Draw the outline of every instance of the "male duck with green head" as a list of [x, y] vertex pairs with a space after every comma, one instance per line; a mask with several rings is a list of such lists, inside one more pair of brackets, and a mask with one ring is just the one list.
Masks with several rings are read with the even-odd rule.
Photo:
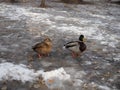
[[80, 35], [79, 38], [79, 40], [77, 41], [72, 41], [65, 44], [64, 47], [72, 52], [72, 56], [75, 57], [80, 56], [86, 49], [86, 44], [84, 42], [84, 38], [85, 40], [84, 35]]

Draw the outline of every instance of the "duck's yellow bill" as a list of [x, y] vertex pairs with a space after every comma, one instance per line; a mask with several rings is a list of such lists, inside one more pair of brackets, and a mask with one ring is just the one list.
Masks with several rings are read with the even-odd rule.
[[83, 42], [86, 42], [88, 40], [85, 38], [83, 38]]

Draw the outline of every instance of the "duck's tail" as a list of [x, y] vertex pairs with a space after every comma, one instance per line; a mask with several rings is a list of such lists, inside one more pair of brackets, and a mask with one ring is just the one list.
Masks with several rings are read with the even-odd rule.
[[63, 47], [64, 51], [66, 49], [66, 45], [64, 45]]
[[35, 51], [36, 48], [33, 46], [32, 45], [32, 49]]

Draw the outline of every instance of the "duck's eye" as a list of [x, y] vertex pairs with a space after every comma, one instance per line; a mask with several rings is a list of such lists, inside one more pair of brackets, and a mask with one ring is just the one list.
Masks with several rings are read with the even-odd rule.
[[48, 38], [44, 39], [47, 41], [50, 41], [50, 39]]

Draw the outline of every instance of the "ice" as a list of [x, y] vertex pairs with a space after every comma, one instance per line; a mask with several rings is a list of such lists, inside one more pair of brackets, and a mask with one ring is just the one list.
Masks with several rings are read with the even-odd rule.
[[[102, 42], [103, 40], [107, 40], [103, 42], [107, 42], [105, 43], [110, 42], [108, 45], [111, 47], [116, 47], [115, 45], [118, 41], [116, 43], [113, 41], [114, 42], [109, 41], [112, 40], [110, 39], [115, 40], [116, 36], [114, 35], [115, 36], [111, 35], [109, 36], [108, 37], [107, 32], [104, 31], [104, 36], [102, 33], [99, 29], [98, 26], [100, 26], [100, 24], [103, 24], [104, 25], [102, 21], [101, 22], [100, 18], [104, 19], [106, 18], [110, 20], [115, 18], [111, 17], [110, 17], [102, 15], [90, 14], [92, 17], [98, 18], [92, 23], [96, 22], [94, 23], [96, 24], [91, 25], [91, 28], [90, 26], [84, 27], [79, 27], [72, 24], [68, 25], [70, 24], [66, 25], [68, 24], [65, 25], [65, 23], [59, 24], [58, 25], [55, 21], [51, 20], [53, 21], [50, 20], [52, 16], [55, 20], [62, 20], [76, 22], [80, 25], [83, 24], [91, 23], [91, 20], [88, 20], [80, 18], [74, 18], [70, 17], [66, 18], [65, 16], [55, 16], [55, 17], [51, 14], [46, 13], [41, 13], [43, 14], [39, 13], [31, 12], [31, 10], [29, 9], [25, 9], [20, 7], [8, 5], [7, 7], [11, 7], [12, 7], [14, 11], [9, 11], [7, 15], [5, 14], [7, 10], [7, 8], [6, 10], [1, 12], [2, 14], [3, 15], [4, 15], [12, 19], [13, 20], [15, 20], [24, 19], [20, 17], [27, 17], [31, 18], [28, 20], [31, 21], [37, 24], [40, 21], [49, 25], [50, 25], [50, 27], [60, 31], [66, 32], [65, 31], [69, 32], [73, 32], [79, 35], [80, 34], [86, 34], [84, 35], [89, 36], [93, 35], [93, 37], [91, 38], [99, 40]], [[12, 17], [12, 13], [14, 13], [14, 17]], [[53, 8], [52, 12], [56, 11]], [[6, 7], [6, 6], [2, 4], [4, 8], [5, 7]], [[47, 10], [45, 8], [45, 11], [44, 12]], [[15, 7], [16, 9], [16, 10], [14, 9]], [[99, 35], [98, 33], [99, 31]], [[64, 19], [65, 18], [67, 19]]]
[[[1, 23], [0, 24], [2, 28], [0, 31], [0, 61], [1, 59], [0, 68], [0, 81], [5, 80], [18, 80], [24, 83], [28, 81], [33, 82], [37, 80], [41, 74], [43, 78], [47, 87], [51, 89], [58, 88], [62, 88], [62, 89], [66, 88], [65, 81], [72, 82], [71, 86], [75, 90], [79, 90], [79, 86], [81, 89], [83, 84], [86, 83], [91, 86], [96, 87], [101, 90], [112, 90], [115, 85], [110, 87], [106, 85], [106, 83], [110, 84], [114, 83], [114, 73], [117, 74], [115, 70], [116, 70], [120, 67], [118, 66], [120, 59], [119, 47], [120, 41], [119, 33], [120, 29], [119, 14], [119, 6], [115, 6], [113, 5], [109, 6], [103, 5], [67, 5], [67, 8], [59, 6], [58, 7], [54, 6], [51, 8], [47, 8], [43, 9], [36, 7], [29, 7], [13, 5], [9, 5], [4, 3], [0, 3], [0, 18]], [[60, 45], [54, 41], [57, 41], [62, 45], [66, 42], [72, 39], [77, 39], [80, 34], [84, 34], [87, 39], [86, 43], [88, 48], [83, 56], [77, 59], [73, 59], [69, 54], [65, 55], [64, 54], [65, 51], [59, 52], [54, 47], [52, 53], [50, 57], [44, 58], [45, 60], [38, 61], [34, 59], [33, 63], [39, 62], [37, 70], [33, 69], [29, 69], [26, 65], [20, 63], [25, 61], [26, 55], [30, 53], [31, 47], [34, 43], [34, 42], [38, 42], [46, 35], [51, 37], [55, 47]], [[103, 86], [99, 80], [106, 71], [111, 71], [111, 67], [113, 69], [112, 74], [110, 77], [112, 83], [108, 82], [109, 77], [103, 79], [104, 84]], [[51, 71], [38, 70], [41, 68], [40, 64], [44, 68], [49, 68], [50, 66]], [[18, 64], [14, 64], [14, 61], [17, 61], [18, 59], [22, 61]], [[16, 33], [8, 32], [13, 30], [20, 31]], [[55, 66], [54, 66], [52, 61], [48, 61], [51, 59], [57, 60], [54, 62]], [[60, 54], [61, 56], [56, 57], [56, 54]], [[8, 22], [10, 21], [17, 21], [14, 23]], [[10, 60], [13, 55], [14, 60]], [[6, 61], [8, 60], [12, 61], [12, 63]], [[33, 59], [36, 58], [33, 54]], [[5, 17], [6, 21], [3, 23]], [[64, 67], [60, 64], [63, 63]], [[20, 53], [26, 53], [24, 55]], [[30, 48], [28, 51], [28, 46]], [[16, 50], [21, 50], [17, 52]], [[20, 22], [22, 25], [19, 25]], [[114, 63], [111, 62], [114, 60]], [[53, 67], [51, 70], [51, 66]], [[21, 26], [23, 25], [26, 27]], [[15, 42], [10, 42], [13, 41]]]

